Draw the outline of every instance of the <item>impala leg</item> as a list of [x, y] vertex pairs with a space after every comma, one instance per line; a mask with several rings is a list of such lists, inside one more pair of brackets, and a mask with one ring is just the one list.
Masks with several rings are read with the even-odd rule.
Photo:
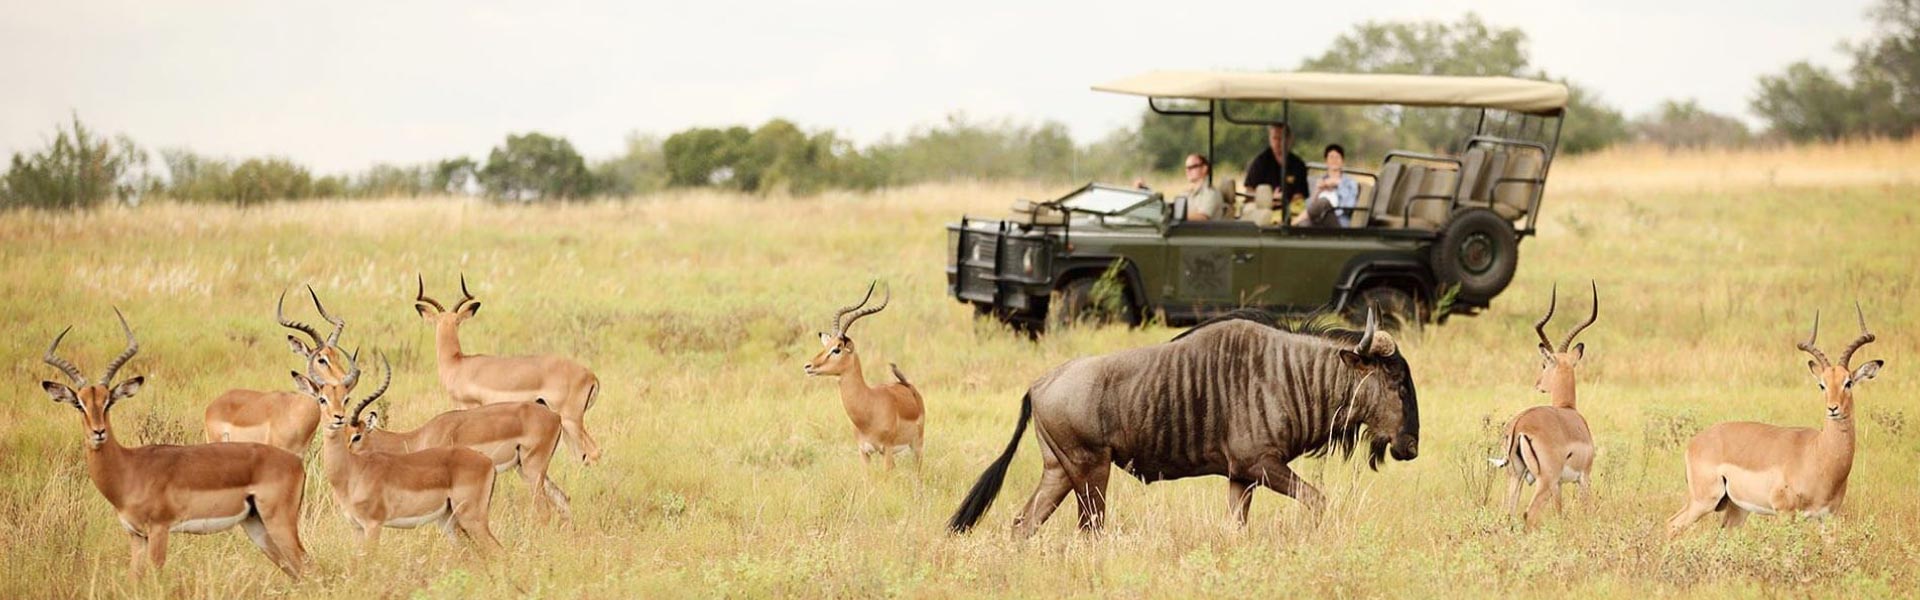
[[549, 468], [553, 457], [553, 448], [530, 451], [522, 447], [518, 470], [533, 499], [542, 524], [550, 523], [552, 517], [551, 513], [557, 510], [562, 520], [571, 523], [569, 498], [550, 478]]
[[490, 556], [500, 549], [501, 545], [491, 532], [489, 526], [489, 504], [483, 499], [472, 500], [462, 503], [453, 510], [450, 520], [456, 522], [459, 528], [482, 555]]
[[882, 457], [884, 468], [888, 471], [892, 471], [895, 466], [894, 453], [891, 448], [882, 448], [877, 451]]
[[146, 535], [146, 552], [147, 562], [156, 571], [163, 570], [166, 559], [170, 530], [166, 524], [149, 526]]
[[1508, 471], [1509, 479], [1507, 489], [1506, 509], [1505, 512], [1509, 518], [1515, 515], [1523, 489], [1524, 484], [1522, 475], [1512, 469]]
[[1723, 518], [1722, 527], [1724, 529], [1736, 528], [1742, 526], [1751, 513], [1735, 505], [1727, 507], [1726, 513]]
[[585, 429], [583, 422], [586, 402], [582, 398], [580, 401], [564, 402], [560, 405], [551, 407], [562, 416], [563, 437], [573, 454], [589, 465], [597, 463], [601, 456], [601, 450]]
[[382, 532], [383, 523], [368, 520], [359, 522], [362, 536], [361, 552], [363, 556], [373, 556], [377, 549], [379, 538]]
[[1525, 513], [1525, 520], [1527, 529], [1533, 529], [1538, 527], [1549, 502], [1559, 506], [1559, 482], [1557, 478], [1548, 478], [1544, 477], [1536, 479], [1537, 487], [1536, 493]]
[[1256, 484], [1254, 480], [1230, 477], [1228, 481], [1228, 507], [1230, 516], [1237, 524], [1244, 526], [1247, 521], [1253, 489]]
[[143, 575], [145, 568], [145, 557], [148, 543], [146, 538], [138, 533], [129, 530], [128, 535], [130, 555], [129, 568], [129, 577], [137, 579]]
[[1694, 496], [1689, 498], [1687, 504], [1668, 520], [1667, 526], [1669, 539], [1675, 537], [1685, 529], [1704, 516], [1712, 512], [1722, 499], [1718, 495], [1711, 497], [1704, 497]]
[[1073, 487], [1077, 497], [1080, 516], [1079, 526], [1082, 531], [1097, 532], [1102, 528], [1105, 522], [1106, 489], [1111, 471], [1103, 457], [1099, 462], [1089, 461], [1090, 465], [1082, 465], [1083, 469], [1075, 469], [1087, 474], [1085, 479]]
[[274, 545], [269, 535], [265, 524], [256, 511], [241, 521], [240, 526], [248, 538], [257, 547], [277, 566], [283, 570], [287, 570], [287, 561], [284, 555], [276, 545]]

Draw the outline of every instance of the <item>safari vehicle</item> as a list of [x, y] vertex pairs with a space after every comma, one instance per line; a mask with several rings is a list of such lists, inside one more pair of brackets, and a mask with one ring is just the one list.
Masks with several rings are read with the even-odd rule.
[[[1483, 310], [1508, 286], [1518, 265], [1518, 241], [1534, 233], [1548, 171], [1556, 152], [1568, 94], [1563, 84], [1510, 78], [1310, 73], [1154, 72], [1100, 85], [1094, 90], [1147, 97], [1150, 109], [1163, 116], [1208, 119], [1207, 154], [1213, 156], [1217, 121], [1241, 125], [1285, 123], [1295, 105], [1384, 105], [1463, 108], [1469, 120], [1477, 109], [1477, 121], [1448, 155], [1395, 150], [1380, 155], [1378, 171], [1355, 168], [1357, 151], [1344, 171], [1360, 185], [1356, 206], [1336, 208], [1348, 219], [1346, 228], [1291, 226], [1299, 202], [1276, 198], [1267, 186], [1239, 191], [1232, 180], [1210, 183], [1228, 203], [1226, 220], [1187, 221], [1184, 196], [1168, 201], [1158, 191], [1091, 183], [1048, 202], [1016, 201], [1010, 218], [964, 218], [948, 225], [947, 279], [951, 296], [1001, 320], [1035, 330], [1092, 317], [1136, 324], [1156, 313], [1172, 324], [1186, 324], [1244, 306], [1289, 312], [1333, 309], [1350, 315], [1371, 305], [1400, 323], [1428, 323]], [[1277, 103], [1278, 120], [1243, 117], [1247, 109], [1272, 111]], [[1326, 168], [1310, 163], [1308, 177]]]

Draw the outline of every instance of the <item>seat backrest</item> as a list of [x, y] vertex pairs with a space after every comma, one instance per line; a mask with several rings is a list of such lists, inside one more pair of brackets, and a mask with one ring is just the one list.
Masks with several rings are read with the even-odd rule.
[[1379, 177], [1378, 185], [1374, 188], [1373, 193], [1365, 202], [1373, 216], [1386, 215], [1386, 206], [1400, 180], [1405, 168], [1405, 163], [1394, 162], [1384, 165]]
[[1348, 215], [1348, 226], [1352, 228], [1367, 227], [1371, 218], [1372, 195], [1375, 187], [1372, 178], [1354, 178], [1357, 185], [1356, 206]]
[[1271, 214], [1271, 210], [1274, 191], [1270, 184], [1262, 184], [1255, 187], [1253, 191], [1253, 199], [1241, 212], [1238, 220], [1252, 222], [1263, 225]]
[[[1509, 182], [1497, 186], [1493, 191], [1493, 202], [1511, 208], [1513, 213], [1523, 216], [1531, 207], [1533, 199], [1540, 191], [1542, 186], [1536, 183]], [[1544, 162], [1541, 153], [1535, 150], [1515, 151], [1505, 171], [1504, 177], [1510, 179], [1535, 180], [1541, 178]]]
[[1448, 218], [1451, 205], [1450, 199], [1455, 190], [1455, 182], [1460, 174], [1450, 169], [1429, 169], [1414, 196], [1420, 197], [1419, 201], [1412, 203], [1408, 226], [1437, 226], [1445, 223]]
[[1230, 219], [1234, 218], [1238, 215], [1240, 202], [1237, 193], [1237, 188], [1235, 180], [1228, 178], [1224, 178], [1217, 184], [1216, 189], [1220, 194], [1223, 205], [1223, 218]]
[[1388, 197], [1388, 201], [1381, 214], [1385, 216], [1398, 217], [1404, 214], [1410, 201], [1422, 188], [1429, 169], [1423, 165], [1407, 164], [1400, 175], [1399, 180]]
[[1489, 156], [1486, 147], [1475, 147], [1468, 150], [1463, 157], [1463, 164], [1461, 172], [1460, 199], [1463, 204], [1487, 204], [1486, 196], [1483, 192], [1488, 182], [1486, 175]]

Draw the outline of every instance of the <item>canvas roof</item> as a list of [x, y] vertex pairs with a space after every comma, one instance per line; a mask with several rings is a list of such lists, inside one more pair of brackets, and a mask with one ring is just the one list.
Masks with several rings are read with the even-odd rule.
[[1156, 71], [1093, 86], [1093, 90], [1158, 98], [1212, 100], [1287, 101], [1314, 104], [1384, 104], [1484, 108], [1541, 114], [1557, 112], [1567, 104], [1568, 88], [1558, 83], [1507, 77], [1482, 77], [1294, 72]]

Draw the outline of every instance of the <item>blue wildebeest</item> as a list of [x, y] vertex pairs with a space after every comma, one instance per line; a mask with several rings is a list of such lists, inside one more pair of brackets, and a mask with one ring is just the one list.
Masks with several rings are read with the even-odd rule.
[[1262, 313], [1239, 311], [1206, 322], [1164, 344], [1069, 361], [1037, 380], [1026, 393], [1013, 439], [976, 483], [947, 526], [956, 533], [970, 530], [987, 511], [999, 490], [1029, 420], [1033, 421], [1044, 464], [1041, 482], [1014, 525], [1017, 535], [1030, 536], [1052, 513], [1070, 490], [1078, 497], [1081, 529], [1098, 529], [1102, 524], [1110, 462], [1145, 482], [1218, 474], [1229, 479], [1229, 508], [1234, 519], [1244, 524], [1253, 486], [1262, 485], [1302, 502], [1317, 514], [1325, 505], [1320, 493], [1287, 466], [1295, 457], [1320, 455], [1338, 449], [1350, 457], [1363, 425], [1371, 435], [1369, 465], [1375, 469], [1389, 450], [1398, 461], [1416, 458], [1418, 442], [1417, 400], [1409, 368], [1389, 334], [1380, 331], [1370, 310], [1364, 332], [1279, 325]]

